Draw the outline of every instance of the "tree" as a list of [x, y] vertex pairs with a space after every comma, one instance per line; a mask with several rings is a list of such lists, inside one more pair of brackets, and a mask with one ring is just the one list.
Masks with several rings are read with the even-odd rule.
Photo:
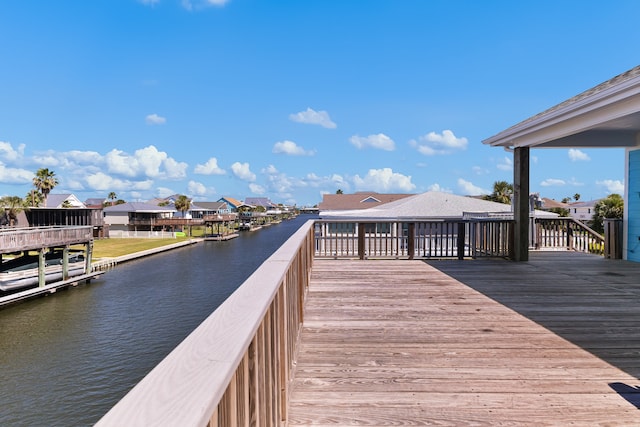
[[43, 202], [43, 195], [37, 190], [33, 189], [29, 191], [25, 197], [24, 201], [24, 205], [28, 207], [39, 207]]
[[7, 196], [0, 198], [0, 206], [4, 209], [3, 220], [10, 226], [14, 226], [16, 223], [18, 218], [18, 214], [23, 210], [24, 204], [23, 200], [17, 196]]
[[185, 195], [181, 195], [176, 199], [175, 204], [175, 208], [181, 212], [183, 219], [186, 215], [186, 212], [190, 209], [191, 203], [190, 199], [186, 196]]
[[55, 172], [51, 171], [47, 168], [40, 168], [36, 173], [33, 179], [33, 184], [38, 191], [43, 195], [45, 204], [48, 195], [55, 186], [59, 183], [57, 178], [55, 176]]
[[343, 194], [343, 190], [342, 189], [338, 189], [336, 192], [336, 194]]
[[110, 205], [113, 206], [114, 204], [114, 202], [117, 198], [117, 196], [115, 192], [111, 192], [108, 194], [108, 198], [110, 201]]
[[576, 201], [580, 201], [578, 200], [582, 197], [581, 196], [579, 193], [575, 193], [573, 197], [573, 199]]
[[484, 200], [488, 200], [501, 203], [507, 204], [511, 204], [511, 197], [513, 194], [513, 185], [504, 181], [496, 181], [493, 186], [493, 191], [490, 195], [484, 196]]
[[618, 194], [613, 193], [597, 202], [594, 207], [594, 212], [590, 226], [595, 231], [599, 233], [604, 233], [604, 219], [610, 219], [623, 218], [624, 208], [624, 199]]

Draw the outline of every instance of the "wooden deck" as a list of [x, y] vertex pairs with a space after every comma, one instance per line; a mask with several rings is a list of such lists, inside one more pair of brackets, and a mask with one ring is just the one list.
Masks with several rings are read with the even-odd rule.
[[501, 260], [456, 261], [379, 261], [315, 260], [289, 409], [289, 426], [351, 425], [524, 426], [640, 426], [640, 264], [566, 252], [532, 253], [529, 263], [518, 263]]

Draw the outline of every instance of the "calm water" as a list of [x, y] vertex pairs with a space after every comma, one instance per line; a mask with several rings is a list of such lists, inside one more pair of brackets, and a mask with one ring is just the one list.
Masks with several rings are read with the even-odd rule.
[[254, 232], [241, 234], [239, 238], [224, 242], [205, 242], [122, 264], [89, 284], [0, 310], [0, 403], [0, 426], [88, 426], [93, 424], [164, 357], [223, 301], [271, 254], [311, 216], [302, 215], [297, 218]]

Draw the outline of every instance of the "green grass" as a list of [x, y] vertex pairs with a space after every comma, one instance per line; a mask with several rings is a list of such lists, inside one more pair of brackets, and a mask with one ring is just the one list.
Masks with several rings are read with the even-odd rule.
[[116, 257], [163, 246], [180, 242], [189, 239], [185, 237], [178, 238], [154, 239], [136, 238], [98, 239], [94, 241], [92, 258], [94, 259], [109, 257]]

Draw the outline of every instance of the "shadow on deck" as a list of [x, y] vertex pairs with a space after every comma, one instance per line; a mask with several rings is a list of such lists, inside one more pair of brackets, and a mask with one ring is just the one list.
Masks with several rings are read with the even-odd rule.
[[363, 261], [315, 260], [290, 403], [290, 426], [313, 425], [639, 425], [640, 388], [640, 264], [568, 252], [531, 253], [530, 262], [518, 263], [501, 260], [452, 261]]

